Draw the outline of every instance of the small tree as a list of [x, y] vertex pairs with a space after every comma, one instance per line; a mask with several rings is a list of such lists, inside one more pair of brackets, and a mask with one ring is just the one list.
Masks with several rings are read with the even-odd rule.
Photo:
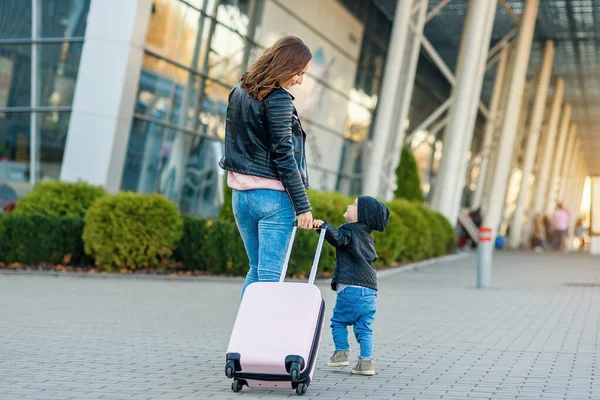
[[402, 150], [399, 166], [396, 171], [397, 183], [397, 188], [394, 194], [394, 198], [403, 198], [412, 201], [424, 202], [425, 199], [422, 192], [420, 178], [415, 158], [411, 150], [406, 145]]

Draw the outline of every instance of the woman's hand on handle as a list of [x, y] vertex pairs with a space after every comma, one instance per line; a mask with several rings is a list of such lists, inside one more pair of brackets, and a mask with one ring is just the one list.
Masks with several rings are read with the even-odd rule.
[[313, 229], [313, 217], [311, 211], [309, 211], [302, 214], [297, 215], [296, 219], [297, 217], [298, 228], [303, 229]]

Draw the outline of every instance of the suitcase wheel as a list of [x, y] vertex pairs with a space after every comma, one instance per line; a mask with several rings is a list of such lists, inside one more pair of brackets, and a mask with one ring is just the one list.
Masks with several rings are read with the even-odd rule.
[[296, 391], [297, 395], [303, 395], [306, 393], [308, 386], [308, 384], [306, 383], [299, 383], [296, 387]]
[[233, 361], [229, 361], [226, 363], [225, 372], [226, 376], [230, 379], [233, 378], [234, 374], [235, 365]]
[[243, 383], [237, 379], [233, 381], [232, 386], [232, 391], [237, 393], [241, 391], [243, 387]]
[[300, 375], [301, 366], [299, 362], [293, 362], [291, 365], [290, 369], [290, 373], [292, 382], [298, 382]]

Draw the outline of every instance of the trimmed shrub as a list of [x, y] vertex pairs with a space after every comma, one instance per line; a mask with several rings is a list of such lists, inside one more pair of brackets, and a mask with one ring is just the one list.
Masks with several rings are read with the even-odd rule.
[[388, 207], [397, 214], [407, 229], [405, 247], [400, 255], [400, 260], [418, 261], [426, 258], [430, 255], [431, 237], [431, 230], [425, 218], [420, 211], [416, 208], [415, 204], [403, 199], [397, 199], [388, 203]]
[[431, 257], [438, 257], [445, 254], [447, 246], [447, 235], [443, 225], [433, 211], [421, 204], [415, 204], [416, 207], [421, 213], [425, 219], [430, 229], [431, 236], [430, 237], [430, 243], [428, 255]]
[[142, 194], [127, 192], [123, 192], [113, 196], [107, 196], [98, 200], [91, 206], [86, 215], [83, 236], [86, 252], [94, 257], [98, 266], [108, 271], [118, 271], [123, 268], [133, 270], [139, 268], [154, 268], [166, 259], [171, 256], [175, 247], [182, 235], [183, 223], [178, 213], [177, 207], [162, 195], [154, 194]]
[[394, 194], [394, 198], [402, 198], [411, 201], [423, 202], [424, 198], [421, 187], [421, 183], [418, 168], [412, 151], [406, 146], [402, 149], [400, 162], [396, 170], [397, 188]]
[[443, 214], [433, 211], [432, 210], [433, 215], [439, 222], [441, 226], [444, 233], [445, 243], [445, 253], [450, 254], [455, 253], [457, 245], [457, 239], [456, 230], [450, 223]]
[[199, 270], [217, 274], [240, 275], [245, 275], [248, 268], [248, 260], [242, 240], [235, 224], [228, 221], [212, 220], [189, 216], [183, 216], [183, 234], [175, 252], [175, 259], [181, 262], [189, 270]]
[[408, 228], [404, 223], [399, 214], [398, 214], [390, 208], [390, 216], [388, 224], [384, 232], [373, 231], [373, 235], [375, 239], [375, 245], [378, 256], [378, 258], [375, 263], [378, 267], [383, 266], [387, 266], [401, 260], [401, 256], [407, 252], [407, 238], [409, 234]]
[[36, 214], [62, 216], [75, 216], [84, 217], [86, 212], [93, 203], [98, 199], [108, 195], [105, 189], [99, 186], [95, 186], [82, 182], [71, 183], [58, 181], [45, 181], [37, 184], [31, 192], [18, 201], [15, 213], [22, 215], [32, 215]]
[[82, 235], [84, 224], [83, 218], [77, 217], [64, 217], [44, 215], [20, 215], [13, 213], [9, 214], [0, 214], [0, 261], [7, 263], [20, 263], [28, 265], [51, 264], [59, 264], [64, 261], [74, 265], [80, 265], [84, 263], [91, 263], [91, 259], [85, 257]]

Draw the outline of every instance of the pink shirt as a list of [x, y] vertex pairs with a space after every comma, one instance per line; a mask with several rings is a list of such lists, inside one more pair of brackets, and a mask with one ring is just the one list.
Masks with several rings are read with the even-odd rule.
[[285, 191], [283, 184], [278, 180], [232, 172], [233, 171], [228, 171], [227, 180], [227, 184], [231, 189], [243, 191], [257, 189], [268, 189], [280, 191]]
[[556, 210], [552, 217], [552, 227], [556, 230], [567, 230], [569, 227], [569, 223], [570, 215], [569, 211], [563, 208]]

